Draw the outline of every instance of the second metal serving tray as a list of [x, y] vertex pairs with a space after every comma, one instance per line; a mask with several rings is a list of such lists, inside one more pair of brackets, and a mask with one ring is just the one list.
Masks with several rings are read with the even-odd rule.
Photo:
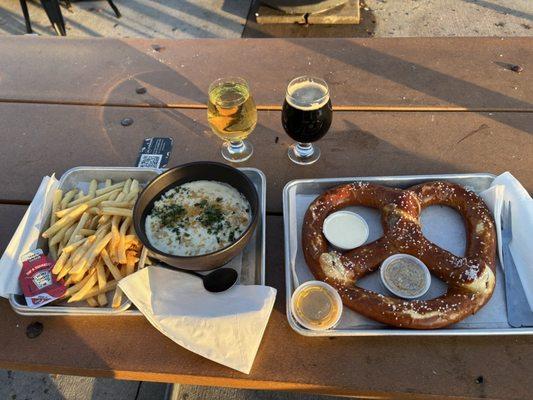
[[[365, 318], [345, 307], [339, 324], [333, 329], [322, 331], [313, 331], [305, 328], [298, 324], [292, 315], [290, 304], [292, 293], [298, 285], [313, 278], [303, 258], [301, 246], [301, 227], [305, 212], [311, 201], [328, 189], [339, 185], [356, 181], [363, 181], [392, 187], [405, 188], [424, 182], [436, 180], [450, 181], [464, 186], [478, 193], [488, 189], [495, 177], [493, 174], [470, 174], [369, 177], [357, 177], [295, 180], [286, 185], [283, 192], [283, 204], [285, 239], [286, 307], [288, 322], [295, 331], [304, 336], [453, 336], [533, 334], [533, 328], [513, 328], [508, 324], [505, 293], [504, 276], [501, 266], [497, 261], [496, 287], [491, 300], [477, 313], [456, 324], [446, 328], [434, 330], [413, 330], [390, 327]], [[372, 210], [361, 207], [357, 211], [379, 225], [379, 215], [372, 215]], [[445, 293], [445, 285], [435, 278], [432, 283], [433, 294]], [[369, 276], [366, 284], [370, 286], [365, 288], [379, 291], [379, 283]], [[456, 218], [455, 223], [461, 225], [458, 214], [450, 215], [448, 210], [445, 216], [450, 219]], [[379, 230], [371, 227], [371, 235], [379, 236]], [[451, 234], [460, 236], [460, 231]]]

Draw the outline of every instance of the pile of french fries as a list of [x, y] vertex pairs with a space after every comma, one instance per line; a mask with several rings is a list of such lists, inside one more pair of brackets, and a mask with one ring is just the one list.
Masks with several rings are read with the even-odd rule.
[[132, 224], [133, 207], [140, 191], [139, 181], [132, 179], [114, 183], [108, 178], [100, 189], [97, 180], [91, 180], [87, 194], [77, 188], [64, 193], [59, 188], [54, 194], [49, 228], [41, 234], [48, 240], [49, 255], [56, 261], [52, 272], [59, 280], [64, 278], [67, 289], [64, 298], [69, 303], [85, 301], [92, 307], [106, 306], [108, 302], [106, 293], [113, 290], [112, 307], [117, 308], [122, 304], [123, 293], [117, 285], [119, 280], [150, 263], [147, 254], [147, 249], [141, 244], [134, 231]]

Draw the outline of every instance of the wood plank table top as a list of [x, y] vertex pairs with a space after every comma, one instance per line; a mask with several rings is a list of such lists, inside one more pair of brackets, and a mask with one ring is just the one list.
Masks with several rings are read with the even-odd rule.
[[[38, 371], [142, 380], [399, 398], [529, 398], [533, 390], [533, 336], [438, 338], [381, 337], [305, 338], [293, 332], [286, 321], [281, 191], [288, 181], [299, 178], [477, 172], [501, 173], [509, 169], [529, 191], [533, 191], [533, 89], [528, 66], [533, 66], [533, 40], [518, 38], [359, 40], [246, 40], [142, 41], [4, 38], [0, 44], [0, 75], [0, 143], [2, 150], [0, 181], [0, 251], [4, 249], [43, 176], [81, 165], [133, 165], [143, 138], [153, 136], [173, 136], [174, 146], [169, 166], [195, 160], [220, 160], [220, 141], [209, 130], [204, 109], [189, 109], [203, 106], [209, 81], [228, 74], [249, 77], [258, 104], [280, 104], [286, 82], [293, 75], [310, 72], [322, 75], [330, 82], [335, 103], [353, 111], [336, 111], [330, 133], [318, 143], [323, 157], [311, 167], [291, 165], [285, 154], [290, 141], [281, 127], [279, 110], [260, 111], [258, 126], [250, 137], [256, 151], [247, 165], [261, 169], [267, 175], [267, 284], [279, 289], [276, 303], [250, 376], [242, 374], [186, 351], [155, 330], [142, 317], [49, 317], [29, 318], [16, 315], [5, 300], [0, 301], [0, 367]], [[37, 339], [27, 339], [24, 328], [36, 318], [44, 324], [44, 332]], [[522, 65], [525, 71], [518, 75], [498, 65], [503, 61]], [[132, 125], [124, 128], [119, 122], [126, 117], [134, 119]], [[149, 88], [144, 97], [134, 92], [139, 85]]]
[[[205, 104], [208, 86], [213, 80], [228, 75], [241, 76], [249, 81], [258, 105], [282, 105], [287, 83], [291, 78], [304, 74], [312, 74], [322, 77], [329, 83], [334, 106], [422, 108], [428, 107], [497, 110], [533, 110], [533, 48], [531, 38], [417, 38], [327, 39], [243, 39], [231, 40], [203, 39], [170, 41], [164, 40], [73, 39], [4, 37], [0, 41], [0, 53], [10, 57], [0, 57], [0, 99], [4, 100], [88, 103], [93, 104], [162, 105]], [[525, 71], [519, 74], [509, 70], [508, 65], [520, 65]], [[136, 94], [135, 89], [140, 86], [147, 88], [147, 94]]]
[[[285, 184], [293, 179], [304, 178], [486, 172], [498, 174], [510, 169], [529, 190], [533, 190], [530, 156], [533, 144], [533, 113], [407, 112], [335, 112], [330, 131], [318, 144], [323, 154], [319, 162], [307, 167], [294, 165], [286, 156], [287, 146], [293, 142], [282, 129], [280, 111], [265, 111], [258, 114], [258, 126], [249, 138], [255, 147], [254, 157], [242, 165], [260, 168], [267, 176], [267, 208], [269, 212], [281, 213], [281, 193]], [[169, 166], [197, 160], [222, 160], [220, 153], [221, 140], [213, 134], [207, 124], [205, 110], [104, 107], [0, 103], [0, 129], [3, 148], [0, 201], [15, 202], [27, 202], [31, 200], [43, 176], [52, 172], [60, 174], [74, 166], [85, 165], [134, 166], [143, 138], [151, 136], [172, 136], [175, 140]], [[119, 122], [124, 118], [133, 118], [132, 126], [124, 127]], [[42, 150], [46, 141], [46, 153]]]

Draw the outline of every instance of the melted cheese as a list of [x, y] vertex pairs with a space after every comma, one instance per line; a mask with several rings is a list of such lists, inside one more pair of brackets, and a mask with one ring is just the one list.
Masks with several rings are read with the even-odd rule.
[[226, 247], [238, 239], [245, 231], [251, 221], [250, 204], [242, 194], [230, 185], [221, 182], [201, 180], [181, 185], [166, 192], [155, 202], [152, 210], [146, 219], [145, 228], [149, 242], [156, 248], [164, 253], [181, 256], [193, 256], [207, 254]]

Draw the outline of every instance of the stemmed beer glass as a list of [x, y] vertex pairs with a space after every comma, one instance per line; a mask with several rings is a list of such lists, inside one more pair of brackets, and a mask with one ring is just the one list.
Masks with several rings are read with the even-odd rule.
[[323, 79], [307, 76], [302, 76], [292, 80], [288, 85], [282, 111], [282, 125], [287, 134], [297, 142], [289, 147], [288, 156], [294, 163], [305, 165], [312, 164], [320, 158], [320, 149], [312, 144], [322, 138], [330, 128], [332, 121], [332, 107], [328, 86]]

